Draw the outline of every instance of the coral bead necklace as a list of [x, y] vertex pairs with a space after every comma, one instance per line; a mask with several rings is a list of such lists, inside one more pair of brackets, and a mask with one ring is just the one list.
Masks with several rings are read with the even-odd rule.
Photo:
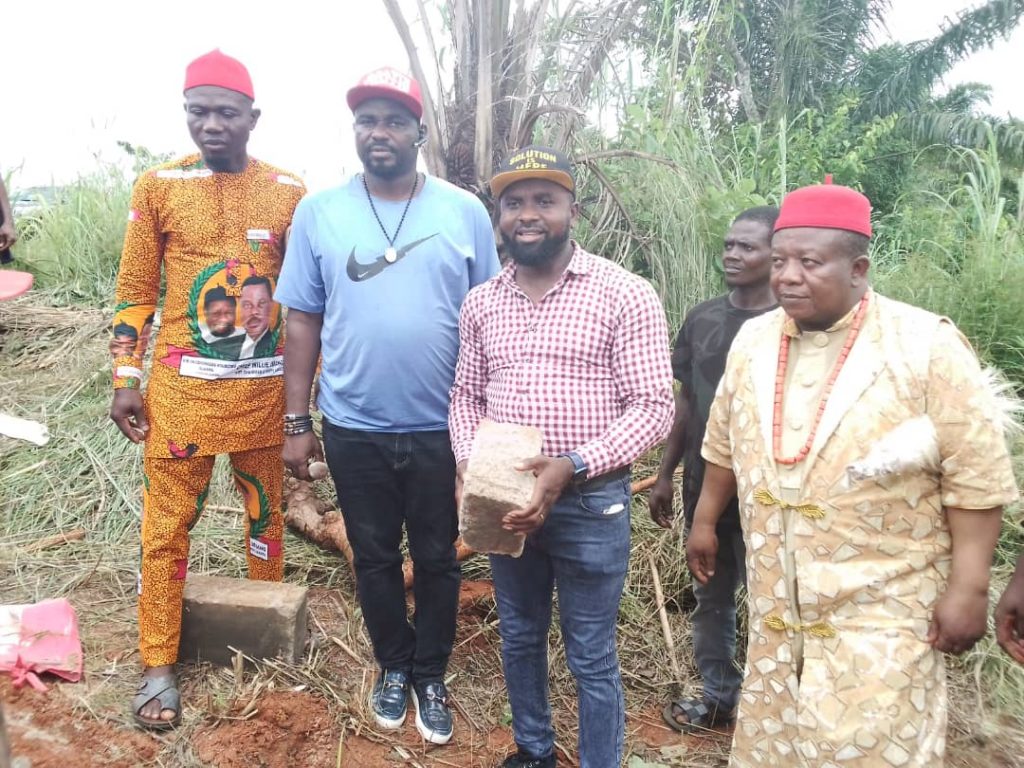
[[860, 301], [851, 323], [849, 333], [826, 383], [809, 433], [804, 445], [795, 456], [785, 457], [781, 454], [784, 390], [788, 361], [789, 350], [792, 339], [786, 332], [781, 335], [775, 384], [773, 419], [773, 452], [776, 463], [787, 465], [794, 465], [804, 460], [809, 454], [834, 384], [847, 359], [850, 351], [858, 335], [866, 313], [868, 301], [868, 293], [864, 294]]

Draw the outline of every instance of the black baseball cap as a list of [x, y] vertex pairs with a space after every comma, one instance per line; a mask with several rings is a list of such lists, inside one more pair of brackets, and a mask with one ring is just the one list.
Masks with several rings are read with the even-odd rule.
[[497, 199], [510, 184], [527, 179], [536, 178], [549, 180], [563, 187], [575, 195], [575, 179], [570, 162], [565, 154], [553, 148], [535, 145], [531, 145], [511, 153], [491, 179], [490, 186], [493, 197]]

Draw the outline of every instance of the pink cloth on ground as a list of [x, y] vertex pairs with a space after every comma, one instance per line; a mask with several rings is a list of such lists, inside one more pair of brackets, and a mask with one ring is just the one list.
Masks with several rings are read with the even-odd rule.
[[21, 295], [26, 292], [31, 288], [33, 281], [33, 275], [29, 273], [14, 270], [4, 269], [0, 269], [0, 300], [11, 299]]
[[39, 678], [39, 674], [52, 673], [74, 683], [81, 679], [83, 670], [83, 657], [75, 610], [66, 599], [52, 599], [33, 604], [0, 606], [0, 672], [10, 672], [16, 688], [28, 683], [37, 690], [46, 691], [46, 687]]

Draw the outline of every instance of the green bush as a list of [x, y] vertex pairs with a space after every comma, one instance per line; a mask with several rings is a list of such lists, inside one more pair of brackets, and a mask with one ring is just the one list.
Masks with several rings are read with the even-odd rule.
[[19, 262], [36, 276], [35, 289], [51, 293], [57, 302], [98, 306], [109, 305], [112, 301], [130, 201], [130, 182], [116, 169], [108, 169], [82, 178], [64, 189], [65, 194], [61, 200], [33, 217], [31, 238], [22, 241], [18, 249]]
[[1002, 169], [995, 148], [983, 152], [961, 151], [962, 172], [953, 179], [933, 176], [933, 188], [928, 190], [924, 176], [919, 191], [901, 200], [894, 214], [881, 223], [874, 251], [875, 282], [882, 293], [950, 317], [971, 341], [983, 360], [1001, 370], [1019, 390], [1024, 389], [1024, 254], [1024, 229], [1015, 213], [1007, 210], [1007, 199], [1003, 196]]

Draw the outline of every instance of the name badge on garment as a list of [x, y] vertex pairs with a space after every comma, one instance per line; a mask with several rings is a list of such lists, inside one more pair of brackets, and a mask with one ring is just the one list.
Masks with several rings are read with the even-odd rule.
[[249, 544], [250, 554], [262, 560], [269, 560], [269, 549], [266, 543], [256, 538], [251, 538]]

